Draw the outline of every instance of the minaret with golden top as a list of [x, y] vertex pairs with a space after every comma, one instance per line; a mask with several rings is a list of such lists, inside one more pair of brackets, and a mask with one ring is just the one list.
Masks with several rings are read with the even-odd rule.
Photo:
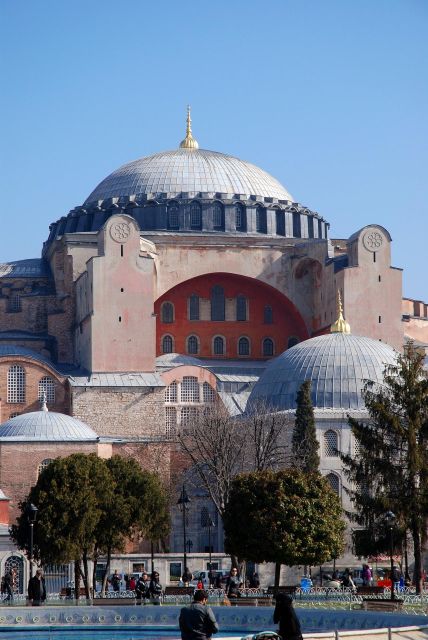
[[188, 105], [187, 110], [187, 121], [186, 136], [184, 140], [180, 143], [179, 147], [186, 149], [192, 149], [194, 150], [199, 148], [198, 142], [193, 138], [192, 133], [191, 124], [190, 105]]
[[351, 332], [349, 323], [344, 319], [343, 314], [343, 310], [341, 298], [340, 290], [338, 290], [337, 295], [337, 320], [331, 325], [330, 332], [333, 333], [339, 333], [350, 334]]

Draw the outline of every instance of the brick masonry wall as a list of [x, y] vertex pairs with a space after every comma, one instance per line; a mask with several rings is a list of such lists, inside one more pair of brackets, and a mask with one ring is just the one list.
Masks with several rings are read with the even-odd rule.
[[[38, 397], [38, 383], [42, 377], [48, 376], [54, 380], [55, 384], [55, 403], [48, 403], [48, 409], [54, 411], [62, 413], [69, 413], [69, 402], [67, 390], [67, 384], [64, 378], [52, 371], [49, 367], [28, 358], [20, 357], [8, 357], [0, 357], [0, 397], [1, 401], [0, 416], [0, 422], [4, 422], [14, 413], [24, 413], [40, 410], [40, 403]], [[7, 403], [7, 392], [8, 370], [13, 364], [18, 364], [24, 368], [26, 376], [26, 394], [24, 403]]]
[[116, 436], [136, 438], [141, 437], [161, 436], [165, 434], [165, 421], [164, 388], [92, 388], [71, 387], [72, 415], [86, 423], [100, 436]]
[[10, 506], [10, 522], [13, 523], [18, 513], [18, 505], [19, 501], [26, 499], [31, 487], [37, 482], [39, 464], [44, 460], [67, 456], [77, 452], [84, 453], [97, 453], [98, 444], [94, 443], [20, 443], [0, 443], [0, 486], [7, 497], [11, 499]]

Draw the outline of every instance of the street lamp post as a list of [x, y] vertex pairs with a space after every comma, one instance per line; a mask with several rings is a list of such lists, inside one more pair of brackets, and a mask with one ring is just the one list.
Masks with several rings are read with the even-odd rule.
[[385, 521], [389, 531], [389, 541], [390, 553], [391, 591], [391, 598], [392, 602], [395, 598], [394, 583], [394, 571], [393, 550], [394, 552], [393, 543], [393, 529], [396, 522], [396, 516], [392, 511], [388, 511], [385, 515]]
[[212, 553], [211, 534], [212, 528], [216, 526], [212, 518], [208, 514], [206, 525], [208, 528], [209, 553], [209, 572], [213, 571], [212, 570]]
[[190, 499], [187, 494], [183, 483], [181, 494], [177, 504], [178, 504], [182, 507], [183, 519], [183, 549], [184, 565], [183, 570], [184, 572], [187, 566], [186, 541], [186, 506], [190, 503]]
[[33, 577], [33, 545], [34, 525], [36, 521], [38, 509], [33, 503], [29, 503], [26, 510], [27, 512], [27, 517], [29, 524], [30, 531], [29, 546], [29, 552], [30, 574], [30, 578]]
[[193, 541], [190, 539], [188, 539], [186, 543], [188, 552], [190, 555], [191, 551], [191, 550], [193, 546]]

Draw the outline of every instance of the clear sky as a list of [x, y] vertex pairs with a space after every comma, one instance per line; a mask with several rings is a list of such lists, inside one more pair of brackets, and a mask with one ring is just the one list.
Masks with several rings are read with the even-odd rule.
[[404, 268], [404, 295], [428, 301], [427, 245], [428, 241], [427, 169], [428, 135], [428, 0], [160, 0], [0, 0], [1, 156], [0, 262], [39, 256], [50, 223], [82, 203], [99, 181], [118, 166], [141, 156], [176, 147], [184, 135], [186, 104], [192, 104], [193, 131], [202, 148], [226, 152], [257, 164], [278, 178], [297, 200], [323, 215], [331, 224], [331, 237], [346, 237], [367, 223], [384, 224], [393, 237], [393, 265]]

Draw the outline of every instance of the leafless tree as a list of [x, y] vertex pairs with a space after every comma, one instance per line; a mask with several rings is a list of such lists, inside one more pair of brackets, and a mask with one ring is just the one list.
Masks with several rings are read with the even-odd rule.
[[252, 407], [252, 412], [241, 419], [241, 427], [246, 435], [245, 466], [247, 471], [259, 471], [283, 468], [291, 463], [291, 437], [294, 423], [294, 419], [289, 413], [276, 413], [264, 403]]

